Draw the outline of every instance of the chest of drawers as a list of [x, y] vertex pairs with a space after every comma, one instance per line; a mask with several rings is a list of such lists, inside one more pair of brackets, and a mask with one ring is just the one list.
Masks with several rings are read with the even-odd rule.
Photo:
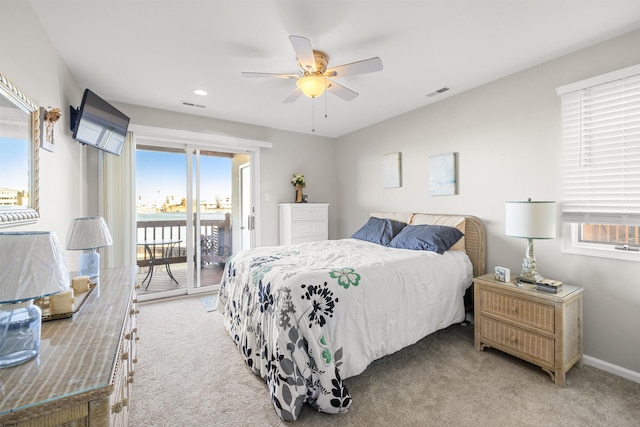
[[475, 346], [477, 350], [493, 347], [539, 366], [548, 373], [556, 384], [564, 385], [566, 372], [576, 363], [581, 363], [583, 346], [582, 337], [582, 288], [564, 284], [561, 291], [556, 294], [547, 293], [535, 290], [535, 285], [516, 286], [513, 282], [505, 283], [496, 281], [491, 273], [474, 279], [474, 304]]
[[279, 203], [279, 241], [281, 245], [310, 242], [324, 240], [328, 240], [328, 203]]
[[136, 348], [137, 334], [137, 291], [135, 287], [136, 267], [123, 267], [101, 270], [99, 285], [91, 291], [81, 308], [72, 318], [55, 320], [43, 323], [41, 337], [41, 350], [37, 358], [19, 365], [1, 370], [2, 396], [0, 400], [0, 426], [31, 427], [35, 426], [52, 427], [86, 426], [91, 427], [127, 426], [135, 364], [137, 360]]

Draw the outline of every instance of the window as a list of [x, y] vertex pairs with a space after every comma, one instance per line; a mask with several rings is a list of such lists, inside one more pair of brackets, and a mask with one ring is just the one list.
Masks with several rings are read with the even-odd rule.
[[563, 223], [563, 249], [567, 252], [640, 261], [640, 65], [638, 65], [590, 79], [558, 88], [557, 93], [561, 95], [562, 109], [562, 169], [562, 181], [563, 195], [561, 219]]

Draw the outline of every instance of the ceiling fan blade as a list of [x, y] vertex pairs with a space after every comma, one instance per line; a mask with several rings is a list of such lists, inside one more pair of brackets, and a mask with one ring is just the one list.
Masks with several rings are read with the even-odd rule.
[[293, 79], [297, 79], [301, 76], [294, 74], [288, 74], [270, 73], [248, 72], [242, 72], [241, 75], [246, 78], [276, 78]]
[[339, 84], [329, 79], [329, 84], [326, 90], [339, 97], [347, 101], [350, 101], [354, 99], [358, 96], [358, 93]]
[[314, 72], [316, 71], [316, 65], [315, 58], [312, 46], [310, 40], [304, 37], [292, 35], [290, 35], [289, 39], [296, 54], [297, 59], [300, 65], [305, 71]]
[[283, 103], [290, 103], [295, 101], [302, 95], [302, 91], [298, 88], [296, 88], [284, 101], [283, 99]]
[[331, 77], [336, 77], [340, 78], [354, 75], [381, 71], [383, 68], [382, 60], [378, 57], [374, 57], [368, 59], [338, 66], [328, 69], [325, 73], [326, 76]]

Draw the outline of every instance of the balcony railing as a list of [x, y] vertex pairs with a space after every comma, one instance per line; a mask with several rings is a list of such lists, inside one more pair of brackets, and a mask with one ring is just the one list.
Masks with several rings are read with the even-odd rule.
[[[161, 258], [166, 259], [168, 263], [183, 263], [187, 261], [186, 234], [186, 220], [162, 220], [158, 221], [137, 221], [137, 242], [179, 240], [168, 253], [161, 253], [167, 248], [160, 245], [152, 246], [155, 258]], [[224, 220], [212, 219], [200, 219], [200, 230], [194, 230], [194, 236], [200, 236], [200, 253], [202, 265], [212, 263], [224, 264], [231, 253], [231, 227], [230, 214], [226, 212]], [[149, 256], [144, 247], [139, 245], [137, 252], [137, 266], [144, 267], [149, 265]], [[197, 246], [193, 249], [197, 251]]]

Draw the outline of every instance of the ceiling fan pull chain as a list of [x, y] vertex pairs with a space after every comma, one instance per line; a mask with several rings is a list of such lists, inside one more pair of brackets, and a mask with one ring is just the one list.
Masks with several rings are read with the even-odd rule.
[[327, 99], [328, 97], [326, 93], [324, 94], [325, 106], [325, 116], [324, 114], [325, 120], [328, 116], [327, 111], [327, 101], [328, 103]]
[[315, 98], [313, 98], [312, 101], [312, 132], [316, 133], [315, 132]]

